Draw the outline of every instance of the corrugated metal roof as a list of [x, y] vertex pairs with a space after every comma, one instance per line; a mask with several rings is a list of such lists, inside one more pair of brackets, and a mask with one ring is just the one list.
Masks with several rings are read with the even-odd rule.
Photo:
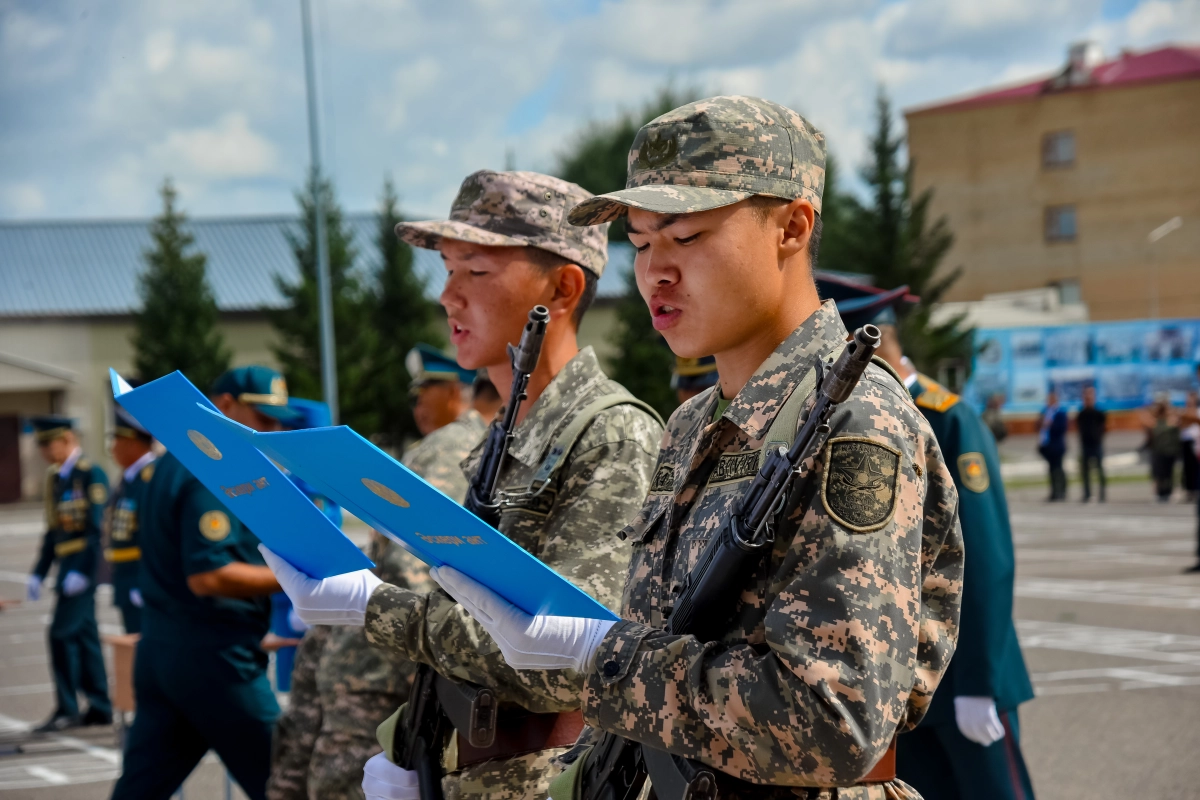
[[[138, 309], [137, 277], [145, 268], [143, 253], [152, 246], [148, 220], [98, 221], [0, 222], [0, 318], [127, 315]], [[197, 250], [206, 254], [208, 277], [221, 311], [247, 311], [282, 307], [283, 301], [274, 281], [275, 275], [290, 283], [298, 282], [299, 272], [285, 234], [299, 231], [298, 220], [292, 216], [190, 219], [185, 226], [195, 236]], [[345, 215], [358, 255], [357, 268], [369, 274], [377, 268], [376, 217], [368, 212]], [[598, 295], [609, 298], [624, 291], [620, 273], [632, 263], [632, 248], [625, 244], [611, 247], [611, 262], [600, 282]], [[444, 268], [437, 252], [414, 249], [416, 271], [426, 278], [429, 296], [436, 299], [444, 282]]]

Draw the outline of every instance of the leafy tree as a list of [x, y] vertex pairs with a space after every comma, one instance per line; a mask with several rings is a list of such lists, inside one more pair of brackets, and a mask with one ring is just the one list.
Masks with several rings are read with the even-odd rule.
[[637, 287], [633, 269], [624, 272], [625, 292], [617, 302], [616, 309], [617, 323], [609, 338], [618, 351], [610, 365], [609, 373], [613, 379], [625, 386], [632, 394], [652, 406], [666, 419], [678, 404], [674, 391], [670, 388], [669, 377], [675, 365], [675, 358], [662, 337], [653, 327], [648, 309]]
[[218, 328], [219, 313], [212, 290], [206, 278], [206, 256], [199, 252], [187, 252], [194, 244], [194, 237], [184, 229], [186, 216], [176, 209], [177, 193], [168, 177], [160, 190], [164, 210], [150, 225], [154, 248], [143, 253], [148, 268], [140, 275], [138, 288], [142, 306], [135, 316], [135, 330], [131, 338], [135, 350], [134, 367], [141, 378], [149, 381], [179, 369], [202, 391], [207, 391], [218, 376], [228, 368], [232, 354]]
[[841, 197], [846, 206], [848, 236], [842, 241], [844, 264], [846, 269], [871, 275], [876, 286], [889, 289], [906, 283], [922, 302], [902, 316], [899, 326], [906, 353], [919, 369], [936, 375], [939, 366], [949, 359], [968, 363], [971, 352], [971, 330], [962, 328], [962, 315], [937, 325], [931, 321], [932, 310], [962, 273], [961, 266], [941, 271], [940, 264], [954, 241], [946, 217], [930, 220], [931, 188], [913, 197], [912, 165], [903, 166], [899, 158], [905, 139], [893, 130], [893, 119], [889, 100], [882, 90], [877, 98], [875, 131], [870, 140], [871, 157], [860, 172], [869, 190], [869, 202], [864, 203], [848, 195]]
[[273, 350], [283, 368], [290, 392], [300, 397], [322, 398], [318, 281], [317, 275], [315, 193], [322, 192], [328, 244], [340, 420], [367, 436], [377, 430], [378, 416], [367, 391], [374, 338], [372, 326], [372, 296], [362, 285], [354, 269], [357, 252], [330, 183], [310, 175], [304, 190], [296, 195], [301, 213], [300, 230], [286, 234], [300, 270], [300, 283], [290, 284], [276, 275], [277, 286], [287, 302], [286, 307], [270, 312], [270, 319], [281, 341]]
[[403, 362], [407, 353], [417, 342], [425, 342], [441, 348], [445, 345], [445, 323], [438, 304], [426, 298], [427, 281], [415, 272], [412, 249], [395, 235], [395, 226], [404, 219], [398, 209], [398, 198], [391, 180], [386, 179], [378, 217], [377, 243], [381, 260], [373, 290], [372, 319], [376, 335], [369, 380], [370, 392], [378, 418], [377, 431], [386, 445], [399, 448], [407, 437], [419, 436], [412, 415], [408, 389], [410, 377]]

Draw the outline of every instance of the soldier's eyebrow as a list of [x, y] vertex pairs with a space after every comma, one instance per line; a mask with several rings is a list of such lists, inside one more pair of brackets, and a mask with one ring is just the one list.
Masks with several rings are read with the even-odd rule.
[[[669, 214], [658, 216], [650, 225], [650, 231], [655, 232], [659, 231], [673, 224], [686, 216], [682, 214]], [[627, 216], [626, 221], [626, 229], [628, 233], [640, 234], [645, 232], [636, 229], [629, 221]]]

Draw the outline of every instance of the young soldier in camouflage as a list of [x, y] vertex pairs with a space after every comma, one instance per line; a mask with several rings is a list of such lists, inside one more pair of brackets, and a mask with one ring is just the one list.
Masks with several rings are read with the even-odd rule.
[[894, 375], [874, 364], [832, 418], [830, 440], [811, 466], [815, 479], [790, 497], [779, 518], [772, 551], [746, 584], [731, 624], [715, 642], [664, 632], [675, 601], [710, 536], [727, 521], [756, 470], [764, 445], [792, 440], [797, 423], [775, 425], [799, 402], [810, 403], [816, 365], [839, 351], [848, 336], [832, 302], [820, 303], [813, 281], [825, 160], [823, 136], [795, 112], [769, 101], [725, 96], [683, 106], [642, 127], [630, 152], [628, 189], [581, 203], [570, 216], [578, 224], [597, 224], [627, 214], [637, 281], [658, 329], [680, 357], [716, 356], [720, 383], [679, 407], [668, 423], [650, 493], [635, 520], [620, 533], [634, 548], [618, 623], [527, 615], [448, 567], [431, 571], [434, 578], [481, 617], [511, 665], [533, 669], [571, 662], [583, 667], [583, 713], [588, 724], [657, 749], [702, 762], [718, 770], [717, 797], [916, 798], [885, 764], [894, 736], [919, 722], [954, 650], [963, 559], [954, 484], [928, 424]]
[[[616, 533], [635, 513], [649, 486], [661, 424], [603, 372], [592, 348], [578, 349], [577, 330], [607, 259], [606, 227], [576, 228], [566, 222], [569, 209], [591, 196], [576, 185], [536, 173], [479, 171], [465, 179], [447, 222], [400, 223], [396, 233], [410, 244], [441, 251], [449, 275], [442, 295], [459, 364], [471, 369], [484, 367], [507, 401], [512, 369], [505, 347], [519, 340], [529, 310], [538, 303], [549, 308], [551, 318], [511, 448], [499, 478], [502, 512], [499, 530], [609, 607], [616, 609], [631, 549]], [[424, 594], [389, 585], [374, 587], [358, 573], [319, 581], [308, 580], [269, 555], [300, 613], [353, 606], [364, 616], [368, 640], [398, 656], [430, 664], [445, 677], [492, 687], [503, 704], [496, 748], [476, 751], [459, 735], [445, 753], [447, 798], [480, 797], [508, 800], [545, 795], [551, 775], [550, 758], [563, 752], [582, 727], [578, 677], [564, 672], [519, 673], [510, 667], [482, 627], [441, 590]], [[366, 771], [384, 769], [396, 784], [409, 780], [399, 768], [379, 760]], [[462, 464], [465, 475], [473, 475], [479, 449]], [[521, 739], [540, 738], [539, 746], [512, 744]], [[535, 479], [540, 471], [553, 467], [548, 480]], [[523, 714], [525, 723], [505, 722]]]

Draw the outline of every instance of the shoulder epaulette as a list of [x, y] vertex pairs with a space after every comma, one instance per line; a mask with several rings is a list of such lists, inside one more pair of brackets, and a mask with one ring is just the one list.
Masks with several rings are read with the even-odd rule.
[[918, 375], [918, 382], [924, 390], [915, 400], [917, 406], [930, 409], [937, 412], [945, 412], [960, 401], [960, 396], [952, 392], [947, 388], [923, 375]]

